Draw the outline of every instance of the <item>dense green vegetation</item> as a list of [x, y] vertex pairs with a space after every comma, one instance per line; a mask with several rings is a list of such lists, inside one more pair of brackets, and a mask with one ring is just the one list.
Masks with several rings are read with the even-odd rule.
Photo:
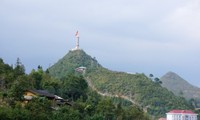
[[68, 51], [70, 52], [66, 55], [55, 64], [51, 67], [48, 69], [51, 75], [57, 78], [61, 78], [71, 73], [74, 73], [75, 72], [75, 68], [77, 68], [82, 66], [87, 67], [87, 72], [89, 72], [94, 70], [99, 67], [101, 67], [100, 63], [99, 65], [96, 59], [91, 57], [92, 56], [87, 55], [84, 51], [80, 50], [76, 50], [78, 51]]
[[173, 93], [162, 87], [161, 86], [162, 82], [157, 79], [153, 80], [147, 77], [143, 74], [127, 74], [127, 73], [111, 71], [102, 67], [97, 61], [90, 56], [86, 54], [83, 50], [79, 50], [75, 51], [71, 51], [54, 65], [49, 69], [51, 75], [56, 77], [58, 78], [62, 78], [65, 74], [69, 73], [75, 69], [76, 68], [82, 66], [87, 67], [84, 77], [92, 82], [93, 85], [100, 91], [104, 93], [107, 93], [115, 95], [124, 96], [127, 98], [129, 98], [135, 102], [136, 106], [137, 106], [141, 109], [142, 109], [152, 116], [159, 117], [165, 117], [165, 113], [173, 109], [192, 109], [192, 107], [184, 98], [175, 96]]
[[165, 113], [173, 109], [191, 109], [190, 105], [189, 105], [185, 99], [180, 97], [176, 97], [172, 92], [170, 92], [166, 89], [160, 86], [160, 84], [154, 82], [143, 74], [130, 74], [118, 72], [114, 72], [104, 69], [99, 69], [89, 74], [88, 75], [89, 78], [93, 80], [93, 84], [100, 90], [104, 92], [106, 92], [114, 94], [118, 94], [122, 95], [127, 96], [133, 100], [142, 108], [146, 110], [150, 114], [154, 116], [165, 116]]
[[[118, 98], [103, 97], [99, 95], [93, 91], [89, 88], [87, 83], [82, 75], [78, 74], [71, 73], [67, 74], [60, 79], [54, 78], [49, 75], [49, 71], [44, 71], [40, 65], [37, 70], [32, 70], [31, 74], [25, 74], [25, 68], [19, 59], [14, 67], [4, 63], [3, 59], [0, 59], [0, 119], [3, 120], [133, 120], [149, 120], [148, 116], [139, 108], [131, 105], [131, 103], [125, 100]], [[55, 109], [52, 109], [52, 102], [46, 98], [42, 97], [37, 97], [25, 104], [23, 96], [24, 91], [28, 89], [43, 89], [47, 90], [52, 93], [56, 94], [63, 97], [63, 98], [68, 99], [71, 105], [62, 105]]]
[[[137, 74], [130, 74], [122, 72], [111, 71], [101, 66], [96, 59], [88, 55], [82, 50], [78, 50], [74, 51], [71, 51], [56, 63], [56, 64], [44, 71], [41, 65], [37, 70], [32, 70], [30, 74], [25, 74], [25, 68], [18, 58], [14, 67], [4, 63], [3, 59], [0, 59], [0, 119], [9, 120], [20, 119], [39, 119], [60, 120], [64, 119], [83, 120], [142, 120], [155, 119], [161, 117], [166, 117], [165, 113], [173, 109], [193, 109], [193, 101], [188, 102], [182, 97], [177, 97], [171, 92], [161, 86], [162, 82], [157, 78], [153, 79], [153, 74], [148, 77], [143, 74], [135, 73]], [[23, 96], [25, 89], [36, 89], [47, 90], [52, 93], [70, 101], [71, 105], [62, 105], [57, 108], [52, 109], [52, 101], [39, 97], [34, 99], [27, 104], [23, 104], [24, 99]], [[79, 67], [86, 67], [86, 70], [80, 71], [75, 70]], [[99, 95], [96, 91], [97, 90], [107, 96], [107, 97]], [[93, 87], [89, 87], [92, 83]]]

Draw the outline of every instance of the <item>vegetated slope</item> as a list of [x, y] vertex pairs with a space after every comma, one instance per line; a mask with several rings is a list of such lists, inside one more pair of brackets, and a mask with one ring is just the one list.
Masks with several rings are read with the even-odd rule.
[[144, 109], [146, 109], [149, 114], [157, 116], [163, 115], [165, 115], [165, 113], [172, 109], [189, 109], [189, 106], [184, 99], [175, 96], [173, 93], [162, 87], [158, 84], [153, 82], [147, 77], [143, 74], [129, 74], [121, 72], [115, 72], [102, 68], [88, 74], [88, 77], [93, 80], [93, 84], [95, 85], [97, 89], [106, 93], [124, 95], [122, 96], [127, 96], [135, 101], [138, 105]]
[[82, 66], [85, 67], [87, 67], [87, 72], [89, 72], [97, 68], [97, 67], [101, 67], [100, 63], [99, 65], [96, 59], [91, 57], [92, 56], [87, 55], [83, 50], [77, 50], [75, 51], [69, 51], [69, 53], [67, 54], [55, 64], [48, 69], [51, 75], [57, 78], [61, 78], [69, 74], [70, 73], [76, 72], [75, 71], [75, 69]]
[[143, 74], [129, 74], [122, 72], [117, 72], [111, 71], [102, 67], [96, 60], [88, 55], [82, 50], [77, 50], [75, 51], [71, 51], [50, 68], [49, 67], [50, 74], [54, 76], [59, 78], [64, 77], [67, 73], [75, 71], [75, 68], [82, 66], [87, 67], [86, 73], [84, 74], [85, 78], [90, 79], [92, 83], [95, 87], [96, 88], [103, 93], [116, 94], [120, 96], [125, 96], [131, 99], [135, 102], [142, 108], [148, 110], [146, 111], [152, 115], [159, 116], [165, 116], [165, 113], [172, 109], [189, 109], [190, 107], [187, 103], [183, 98], [177, 97], [171, 92], [170, 92], [165, 88], [161, 87], [160, 84], [152, 82], [152, 80], [147, 77]]
[[200, 88], [194, 86], [189, 83], [178, 75], [176, 73], [172, 72], [169, 72], [167, 73], [160, 79], [162, 82], [163, 83], [162, 86], [173, 92], [175, 95], [184, 97], [189, 100], [189, 99], [193, 98], [196, 99], [196, 98], [200, 99]]

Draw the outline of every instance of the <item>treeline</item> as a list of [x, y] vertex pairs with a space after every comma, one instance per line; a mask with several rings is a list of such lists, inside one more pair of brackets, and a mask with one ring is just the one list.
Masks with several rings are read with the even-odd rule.
[[[24, 65], [21, 62], [19, 58], [14, 66], [11, 66], [4, 63], [3, 59], [0, 59], [0, 119], [3, 120], [51, 120], [114, 120], [149, 120], [148, 116], [139, 108], [136, 106], [134, 106], [122, 99], [104, 97], [100, 96], [89, 88], [86, 81], [81, 75], [73, 74], [72, 73], [65, 76], [60, 79], [55, 78], [49, 75], [49, 70], [44, 71], [40, 65], [37, 70], [32, 70], [30, 74], [26, 74]], [[56, 109], [52, 109], [52, 105], [51, 101], [47, 99], [42, 97], [38, 97], [33, 99], [27, 103], [24, 103], [23, 93], [28, 89], [48, 90], [51, 93], [58, 95], [69, 101], [72, 105], [61, 105]]]
[[1, 106], [0, 109], [0, 119], [5, 120], [149, 120], [148, 116], [145, 115], [142, 110], [134, 106], [124, 107], [119, 103], [117, 105], [113, 103], [111, 99], [109, 98], [102, 98], [95, 93], [89, 93], [90, 97], [85, 100], [81, 98], [74, 102], [73, 106], [61, 106], [58, 110], [54, 110], [50, 108], [50, 102], [46, 99], [41, 99], [37, 98], [33, 100], [24, 106], [22, 107], [19, 101], [17, 104], [16, 102], [14, 106]]

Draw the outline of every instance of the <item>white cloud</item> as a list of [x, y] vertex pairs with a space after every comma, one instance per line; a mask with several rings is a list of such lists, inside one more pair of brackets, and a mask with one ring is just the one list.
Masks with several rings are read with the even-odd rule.
[[189, 1], [184, 5], [177, 8], [177, 9], [167, 16], [163, 22], [163, 24], [166, 24], [166, 28], [170, 31], [188, 38], [189, 39], [193, 41], [194, 40], [196, 40], [200, 38], [200, 32], [199, 34], [200, 24], [200, 1], [198, 0], [193, 0]]

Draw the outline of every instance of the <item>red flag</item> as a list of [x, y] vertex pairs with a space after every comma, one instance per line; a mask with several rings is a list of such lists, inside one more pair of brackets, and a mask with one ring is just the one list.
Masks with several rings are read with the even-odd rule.
[[78, 32], [78, 30], [75, 35], [77, 37], [79, 37]]

